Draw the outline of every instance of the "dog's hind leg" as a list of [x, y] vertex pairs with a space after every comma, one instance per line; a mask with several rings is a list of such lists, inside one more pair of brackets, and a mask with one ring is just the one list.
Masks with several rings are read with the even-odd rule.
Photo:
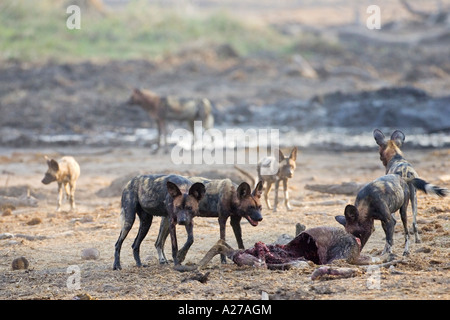
[[272, 187], [272, 181], [268, 181], [267, 184], [267, 185], [264, 192], [264, 197], [267, 208], [270, 210], [272, 209], [272, 207], [269, 201], [268, 196], [269, 193]]
[[160, 264], [167, 264], [168, 262], [164, 252], [164, 248], [165, 242], [169, 233], [169, 221], [168, 217], [162, 216], [161, 221], [159, 233], [156, 241], [155, 244], [156, 249], [157, 249], [159, 261]]
[[381, 220], [381, 222], [386, 238], [386, 242], [385, 247], [382, 252], [382, 255], [386, 253], [391, 253], [392, 251], [392, 247], [394, 242], [393, 237], [394, 233], [394, 229], [396, 222], [394, 218], [393, 219], [391, 215], [387, 210], [387, 214], [380, 215], [387, 218]]
[[230, 223], [232, 227], [238, 246], [239, 249], [244, 249], [244, 246], [242, 238], [242, 233], [241, 226], [240, 221], [241, 223], [241, 217], [231, 216], [230, 219]]
[[407, 223], [407, 209], [409, 200], [407, 197], [406, 200], [402, 207], [400, 209], [400, 215], [402, 222], [404, 230], [405, 242], [405, 246], [403, 254], [404, 256], [409, 255], [410, 251], [409, 250], [409, 233]]
[[119, 270], [121, 269], [120, 258], [120, 253], [123, 242], [131, 229], [135, 219], [135, 213], [129, 214], [127, 216], [126, 212], [124, 208], [122, 208], [120, 218], [121, 218], [122, 228], [118, 239], [115, 245], [115, 250], [114, 259], [113, 270]]
[[417, 198], [416, 191], [415, 187], [411, 184], [409, 184], [410, 196], [411, 205], [413, 214], [413, 223], [412, 223], [415, 240], [416, 243], [420, 243], [421, 242], [418, 231], [417, 222]]
[[141, 243], [147, 234], [152, 223], [153, 215], [149, 214], [145, 212], [140, 208], [138, 208], [138, 212], [137, 212], [140, 219], [140, 224], [138, 233], [132, 245], [133, 253], [134, 258], [138, 267], [141, 267], [142, 265], [140, 258], [140, 247]]

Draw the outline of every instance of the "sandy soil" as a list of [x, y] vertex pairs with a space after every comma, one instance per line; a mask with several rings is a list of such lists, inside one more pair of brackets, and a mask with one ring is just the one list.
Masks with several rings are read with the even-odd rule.
[[[210, 272], [206, 283], [189, 279], [195, 274], [175, 272], [170, 265], [159, 265], [154, 244], [158, 233], [160, 218], [155, 218], [149, 233], [141, 246], [141, 258], [148, 267], [136, 268], [130, 247], [139, 229], [137, 221], [124, 243], [121, 258], [123, 270], [112, 271], [115, 242], [119, 235], [120, 190], [101, 198], [97, 192], [109, 187], [114, 179], [138, 173], [214, 174], [218, 177], [240, 179], [232, 165], [211, 167], [173, 164], [168, 153], [150, 154], [148, 145], [130, 143], [112, 144], [106, 138], [87, 147], [83, 143], [41, 143], [46, 147], [38, 148], [34, 137], [84, 133], [95, 138], [107, 131], [125, 135], [131, 129], [154, 128], [155, 124], [142, 109], [123, 106], [133, 87], [150, 88], [161, 94], [211, 98], [222, 115], [236, 107], [262, 106], [291, 100], [308, 101], [313, 97], [335, 92], [352, 93], [383, 88], [411, 86], [424, 90], [433, 97], [447, 96], [450, 88], [450, 62], [448, 52], [448, 27], [417, 20], [392, 1], [378, 1], [383, 8], [383, 30], [375, 31], [365, 29], [366, 5], [356, 0], [330, 8], [331, 1], [302, 1], [303, 6], [294, 10], [285, 0], [276, 8], [266, 5], [268, 1], [249, 1], [235, 9], [244, 17], [273, 25], [281, 32], [299, 37], [297, 49], [293, 49], [290, 57], [277, 58], [266, 52], [245, 57], [220, 57], [224, 47], [206, 47], [195, 43], [183, 50], [158, 60], [112, 61], [88, 61], [73, 63], [44, 62], [40, 64], [10, 61], [0, 65], [0, 195], [21, 196], [29, 189], [39, 202], [37, 207], [0, 208], [0, 299], [71, 299], [85, 297], [98, 299], [260, 299], [263, 291], [273, 299], [449, 299], [450, 238], [449, 234], [450, 198], [438, 198], [418, 193], [419, 226], [422, 243], [412, 243], [411, 256], [403, 258], [403, 231], [400, 222], [396, 225], [394, 252], [402, 262], [391, 268], [372, 269], [371, 273], [360, 267], [354, 278], [311, 281], [311, 273], [318, 267], [312, 264], [305, 268], [278, 271], [223, 265], [216, 256], [202, 273]], [[289, 186], [294, 210], [288, 212], [281, 206], [276, 214], [263, 208], [263, 221], [256, 227], [242, 221], [244, 243], [248, 248], [258, 241], [272, 243], [282, 234], [294, 235], [296, 222], [311, 227], [327, 225], [339, 226], [333, 217], [344, 213], [345, 204], [354, 202], [355, 196], [333, 195], [306, 190], [304, 185], [349, 182], [365, 183], [385, 174], [374, 141], [373, 149], [359, 152], [299, 150], [296, 173]], [[64, 203], [62, 212], [56, 213], [56, 184], [45, 186], [40, 183], [46, 168], [44, 154], [51, 156], [72, 155], [79, 161], [82, 171], [76, 195], [78, 209], [70, 213], [68, 202]], [[450, 188], [450, 149], [405, 149], [405, 155], [422, 177], [431, 183]], [[197, 263], [219, 238], [218, 221], [212, 218], [195, 218], [194, 241], [184, 263]], [[384, 248], [384, 233], [378, 221], [375, 230], [363, 251], [375, 256]], [[314, 78], [306, 76], [296, 51], [304, 55], [317, 74]], [[22, 255], [29, 261], [29, 269], [12, 271], [11, 262]], [[87, 248], [96, 248], [101, 255], [95, 260], [82, 260], [81, 251]], [[216, 120], [219, 125], [234, 127], [254, 121], [244, 114], [238, 123]], [[289, 127], [279, 122], [276, 127], [288, 132], [302, 129], [295, 123]], [[227, 240], [232, 247], [237, 247], [232, 230], [227, 227]], [[79, 276], [80, 289], [73, 288], [71, 280]], [[185, 232], [179, 228], [179, 243], [185, 242]], [[429, 5], [420, 9], [434, 11], [430, 1], [419, 1]], [[284, 137], [283, 146], [299, 143]], [[354, 25], [355, 8], [359, 13], [359, 26]], [[170, 257], [170, 239], [164, 248]], [[256, 173], [255, 166], [247, 165], [246, 169]], [[254, 7], [255, 2], [263, 4], [257, 11]], [[371, 132], [375, 127], [368, 126], [364, 133]], [[338, 266], [353, 267], [339, 261]], [[71, 273], [72, 265], [80, 272]], [[322, 205], [331, 199], [334, 204]]]
[[[143, 149], [84, 149], [62, 148], [57, 151], [49, 149], [0, 149], [0, 162], [3, 170], [14, 173], [6, 182], [7, 174], [0, 175], [1, 190], [5, 193], [5, 183], [10, 190], [27, 190], [13, 187], [28, 186], [39, 199], [38, 207], [18, 207], [10, 213], [4, 209], [0, 219], [0, 234], [11, 233], [17, 237], [0, 240], [0, 299], [72, 299], [86, 294], [95, 299], [260, 299], [263, 290], [272, 298], [298, 299], [449, 299], [449, 221], [450, 203], [449, 198], [440, 199], [418, 193], [419, 223], [422, 243], [412, 243], [411, 254], [394, 267], [367, 273], [362, 267], [359, 274], [353, 278], [312, 281], [310, 275], [317, 266], [312, 264], [307, 268], [276, 271], [235, 266], [231, 263], [222, 266], [216, 256], [202, 273], [210, 272], [207, 283], [189, 279], [194, 273], [180, 273], [172, 269], [172, 265], [159, 265], [154, 245], [157, 235], [160, 218], [155, 218], [149, 233], [141, 246], [141, 256], [148, 267], [136, 268], [130, 247], [139, 227], [137, 221], [124, 243], [121, 257], [123, 270], [112, 271], [114, 245], [120, 231], [119, 217], [121, 196], [102, 198], [96, 195], [97, 191], [110, 185], [113, 179], [136, 171], [152, 173], [157, 172], [201, 173], [202, 167], [172, 165], [169, 154], [153, 155]], [[375, 146], [373, 152], [326, 152], [300, 151], [296, 173], [290, 184], [291, 198], [296, 205], [290, 213], [281, 206], [277, 214], [263, 208], [264, 219], [256, 228], [242, 221], [244, 243], [248, 247], [259, 241], [272, 243], [283, 233], [293, 235], [298, 222], [310, 227], [325, 225], [337, 226], [333, 216], [343, 213], [345, 204], [353, 202], [354, 196], [333, 195], [309, 191], [303, 187], [307, 184], [336, 183], [353, 181], [361, 183], [370, 181], [384, 173]], [[76, 155], [82, 169], [77, 195], [77, 212], [69, 212], [69, 204], [65, 202], [61, 213], [56, 212], [56, 185], [43, 186], [40, 182], [46, 169], [43, 154], [59, 156], [59, 152]], [[450, 149], [422, 151], [408, 150], [406, 155], [424, 179], [449, 189]], [[213, 218], [195, 218], [195, 241], [186, 258], [186, 263], [196, 263], [219, 238], [218, 222]], [[363, 251], [376, 256], [384, 246], [384, 235], [380, 223], [376, 222], [376, 230]], [[403, 236], [401, 222], [396, 225], [394, 252], [400, 259], [403, 249]], [[13, 271], [11, 265], [14, 258], [25, 256], [30, 264], [29, 269]], [[67, 271], [73, 264], [79, 267], [80, 289], [71, 289], [70, 280], [74, 275]], [[87, 248], [96, 248], [100, 253], [98, 260], [82, 260], [81, 251]], [[237, 247], [231, 228], [227, 227], [228, 244]], [[233, 166], [223, 166], [220, 172], [226, 176], [234, 174]], [[306, 204], [328, 200], [343, 200], [334, 205]], [[184, 241], [185, 231], [179, 228], [179, 241]], [[165, 251], [170, 257], [170, 239], [166, 244]], [[20, 235], [41, 236], [34, 239], [20, 237]], [[353, 267], [339, 261], [338, 266]], [[38, 224], [29, 223], [37, 218]]]

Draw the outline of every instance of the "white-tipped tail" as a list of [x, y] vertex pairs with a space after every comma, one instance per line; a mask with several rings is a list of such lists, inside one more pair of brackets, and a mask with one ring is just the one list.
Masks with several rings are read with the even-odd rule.
[[412, 180], [413, 185], [418, 189], [426, 193], [427, 194], [432, 194], [436, 195], [440, 197], [445, 197], [448, 193], [449, 195], [449, 190], [429, 183], [420, 178], [416, 178]]

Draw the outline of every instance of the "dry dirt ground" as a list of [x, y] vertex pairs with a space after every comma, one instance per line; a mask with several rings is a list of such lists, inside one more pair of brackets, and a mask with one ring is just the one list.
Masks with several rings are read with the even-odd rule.
[[[342, 279], [311, 280], [311, 274], [317, 266], [281, 271], [273, 271], [248, 267], [238, 267], [232, 263], [222, 265], [216, 256], [201, 273], [210, 272], [206, 283], [188, 279], [195, 273], [181, 273], [173, 270], [171, 265], [159, 265], [154, 245], [157, 235], [160, 218], [155, 218], [149, 233], [141, 246], [141, 256], [147, 267], [139, 268], [135, 266], [130, 247], [138, 230], [138, 219], [124, 243], [121, 256], [123, 270], [112, 271], [114, 246], [120, 231], [120, 196], [98, 197], [95, 192], [109, 186], [114, 179], [137, 171], [151, 173], [160, 172], [201, 173], [202, 166], [173, 165], [169, 154], [151, 154], [146, 150], [135, 148], [99, 149], [78, 148], [42, 149], [4, 149], [0, 150], [0, 163], [3, 170], [15, 173], [9, 176], [2, 174], [0, 180], [2, 193], [23, 192], [27, 185], [40, 201], [38, 207], [18, 207], [10, 211], [5, 208], [0, 216], [0, 234], [14, 233], [15, 237], [0, 240], [0, 299], [71, 299], [85, 297], [96, 299], [261, 299], [262, 290], [274, 299], [449, 299], [449, 265], [450, 250], [449, 223], [450, 201], [418, 193], [419, 225], [422, 243], [412, 243], [411, 256], [402, 258], [403, 234], [401, 223], [396, 224], [394, 252], [403, 261], [394, 267], [377, 269], [368, 273], [362, 267], [356, 277]], [[290, 185], [291, 199], [296, 204], [293, 211], [286, 211], [282, 205], [276, 214], [263, 207], [264, 220], [255, 228], [245, 221], [242, 222], [244, 244], [248, 247], [259, 241], [272, 244], [282, 233], [294, 235], [296, 223], [300, 222], [308, 227], [327, 225], [338, 226], [333, 217], [343, 213], [345, 205], [354, 201], [354, 196], [333, 195], [306, 190], [305, 184], [339, 183], [352, 181], [360, 183], [368, 182], [382, 175], [384, 171], [375, 146], [373, 152], [328, 152], [300, 151], [295, 175]], [[76, 195], [78, 207], [76, 212], [69, 212], [69, 202], [64, 203], [62, 212], [56, 213], [56, 184], [44, 186], [40, 182], [46, 169], [43, 154], [58, 157], [61, 153], [72, 154], [79, 160], [82, 170]], [[450, 189], [449, 169], [450, 149], [434, 150], [407, 150], [406, 156], [425, 180]], [[219, 237], [218, 221], [213, 218], [196, 218], [194, 228], [195, 242], [188, 253], [185, 263], [197, 263]], [[362, 252], [376, 256], [384, 246], [384, 235], [380, 223], [376, 221], [376, 230]], [[13, 271], [11, 265], [14, 258], [24, 256], [29, 262], [29, 269]], [[81, 253], [84, 248], [95, 248], [101, 253], [97, 260], [82, 260]], [[219, 175], [230, 176], [236, 172], [232, 165], [216, 168]], [[237, 247], [231, 228], [227, 226], [227, 242], [233, 247]], [[79, 289], [72, 289], [70, 280], [79, 275]], [[170, 257], [170, 238], [165, 245], [166, 255]], [[179, 228], [179, 241], [184, 241], [185, 231]], [[80, 272], [71, 273], [68, 268], [75, 265]], [[331, 205], [320, 204], [329, 200], [340, 200]], [[353, 267], [339, 261], [338, 266]]]

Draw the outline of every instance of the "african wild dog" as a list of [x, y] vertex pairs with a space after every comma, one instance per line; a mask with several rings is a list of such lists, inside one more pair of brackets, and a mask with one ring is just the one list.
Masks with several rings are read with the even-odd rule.
[[[193, 236], [193, 218], [198, 212], [199, 203], [206, 191], [205, 186], [201, 183], [193, 183], [188, 192], [183, 193], [177, 185], [171, 181], [167, 181], [167, 189], [170, 196], [173, 201], [169, 203], [171, 207], [169, 211], [169, 232], [171, 237], [172, 247], [172, 255], [175, 266], [184, 261], [187, 252], [194, 241]], [[186, 243], [179, 252], [178, 247], [176, 233], [176, 226], [177, 224], [185, 226], [188, 235]], [[163, 244], [160, 250], [163, 250]]]
[[379, 178], [364, 186], [358, 193], [354, 205], [347, 205], [345, 209], [344, 216], [337, 216], [335, 217], [338, 222], [345, 226], [345, 230], [361, 240], [361, 250], [368, 240], [373, 231], [374, 225], [374, 219], [380, 220], [386, 236], [386, 244], [383, 253], [390, 253], [393, 242], [394, 227], [396, 222], [391, 214], [399, 210], [404, 229], [405, 237], [405, 246], [403, 255], [409, 254], [409, 236], [407, 228], [407, 208], [409, 200], [409, 187], [405, 180], [398, 175], [394, 174], [389, 174]]
[[192, 132], [194, 135], [194, 121], [202, 121], [202, 125], [204, 129], [211, 129], [214, 125], [214, 118], [212, 112], [212, 103], [207, 99], [181, 98], [173, 96], [160, 96], [153, 92], [148, 90], [134, 89], [127, 103], [130, 104], [136, 104], [140, 106], [149, 113], [150, 117], [157, 122], [158, 130], [158, 137], [157, 148], [159, 149], [161, 145], [161, 137], [163, 137], [165, 146], [167, 143], [166, 120], [170, 120], [187, 121]]
[[398, 174], [408, 183], [409, 189], [409, 193], [413, 215], [413, 225], [412, 223], [416, 243], [420, 242], [416, 219], [417, 215], [417, 203], [416, 188], [426, 193], [434, 194], [443, 197], [448, 194], [448, 190], [431, 184], [419, 178], [417, 173], [409, 162], [404, 158], [400, 148], [405, 140], [405, 136], [401, 131], [397, 130], [392, 133], [390, 140], [386, 140], [384, 134], [376, 128], [373, 133], [374, 138], [379, 147], [380, 160], [381, 160], [386, 169], [386, 174]]
[[[242, 218], [246, 218], [252, 226], [257, 226], [262, 219], [260, 199], [262, 191], [263, 182], [259, 182], [252, 193], [249, 183], [243, 182], [238, 186], [227, 179], [212, 180], [200, 177], [190, 177], [189, 179], [194, 183], [200, 182], [204, 184], [206, 188], [206, 192], [199, 204], [199, 211], [198, 216], [203, 217], [217, 217], [219, 222], [220, 232], [220, 239], [225, 240], [226, 230], [226, 222], [228, 217], [237, 241], [238, 247], [244, 249], [240, 222]], [[167, 236], [167, 231], [159, 234], [158, 238], [162, 238], [161, 244]], [[221, 259], [222, 263], [226, 263], [226, 258], [222, 254]]]
[[71, 210], [73, 210], [76, 208], [75, 203], [75, 198], [76, 182], [80, 175], [80, 166], [74, 158], [70, 156], [64, 156], [58, 161], [49, 158], [45, 155], [45, 160], [47, 161], [48, 169], [44, 177], [41, 182], [46, 185], [54, 181], [58, 182], [58, 189], [57, 212], [61, 211], [61, 207], [63, 195], [63, 188], [70, 202]]
[[[205, 187], [200, 183], [194, 183], [183, 177], [176, 175], [168, 175], [156, 174], [154, 175], [143, 175], [137, 176], [130, 180], [123, 190], [121, 202], [121, 216], [122, 228], [119, 237], [115, 245], [115, 257], [113, 269], [121, 269], [120, 260], [120, 253], [122, 244], [134, 222], [136, 214], [139, 216], [140, 224], [138, 233], [132, 245], [134, 258], [138, 267], [142, 266], [139, 253], [141, 243], [147, 234], [152, 223], [153, 216], [161, 216], [160, 235], [162, 230], [170, 230], [169, 224], [173, 224], [177, 223], [185, 225], [188, 236], [187, 242], [179, 252], [177, 252], [176, 241], [174, 232], [171, 237], [174, 241], [172, 247], [172, 254], [175, 264], [181, 263], [193, 241], [192, 218], [198, 211], [198, 204], [204, 193]], [[155, 246], [157, 249], [160, 263], [168, 263], [163, 250], [165, 240], [158, 236]]]
[[273, 162], [276, 161], [276, 157], [266, 157], [260, 160], [257, 167], [258, 180], [266, 182], [266, 188], [264, 192], [264, 197], [266, 204], [269, 209], [272, 209], [268, 198], [268, 194], [272, 188], [272, 184], [275, 183], [275, 197], [274, 201], [273, 212], [277, 212], [278, 198], [278, 191], [280, 182], [283, 182], [284, 194], [284, 199], [287, 210], [293, 210], [289, 202], [288, 185], [288, 179], [292, 178], [296, 167], [297, 147], [294, 147], [291, 151], [289, 156], [285, 157], [282, 151], [279, 149], [278, 164], [278, 170], [275, 174], [268, 173], [268, 169], [273, 167]]

